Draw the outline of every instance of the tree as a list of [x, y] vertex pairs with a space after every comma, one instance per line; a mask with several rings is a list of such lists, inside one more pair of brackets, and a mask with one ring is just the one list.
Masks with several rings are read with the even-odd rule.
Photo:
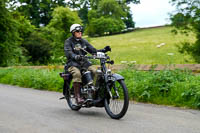
[[135, 21], [134, 23], [132, 15], [129, 11], [127, 14], [127, 16], [124, 20], [124, 22], [127, 28], [132, 27], [132, 28], [135, 27]]
[[77, 23], [81, 24], [81, 20], [78, 16], [77, 12], [71, 11], [69, 8], [65, 7], [58, 7], [56, 8], [55, 8], [52, 14], [52, 18], [49, 24], [45, 27], [41, 29], [43, 33], [43, 36], [48, 40], [52, 42], [51, 44], [52, 46], [53, 51], [52, 52], [53, 56], [56, 58], [60, 57], [64, 55], [64, 49], [63, 51], [64, 42], [67, 38], [71, 36], [70, 30], [70, 26], [75, 23]]
[[78, 16], [80, 17], [82, 21], [84, 26], [86, 26], [88, 23], [88, 12], [90, 8], [90, 0], [71, 0], [67, 2], [67, 5], [74, 10], [76, 10], [78, 12]]
[[90, 36], [101, 35], [99, 36], [104, 35], [105, 32], [111, 34], [113, 34], [121, 32], [121, 30], [125, 28], [124, 22], [122, 20], [123, 16], [124, 18], [126, 14], [118, 3], [114, 0], [101, 0], [97, 9], [98, 10], [90, 10], [88, 14], [88, 19], [89, 23], [87, 28], [87, 32]]
[[2, 1], [0, 1], [0, 29], [1, 27], [0, 34], [0, 66], [5, 66], [12, 65], [18, 63], [19, 63], [24, 59], [21, 47], [21, 44], [24, 38], [28, 36], [32, 31], [34, 27], [32, 26], [31, 25], [29, 21], [27, 20], [17, 12], [9, 12], [7, 8], [5, 8], [6, 4], [5, 3], [6, 1], [4, 0]]
[[22, 40], [22, 41], [28, 37], [29, 37], [30, 34], [36, 29], [34, 25], [31, 25], [30, 21], [25, 18], [25, 16], [22, 16], [21, 13], [18, 12], [18, 11], [14, 11], [11, 13], [13, 18], [16, 22], [18, 26], [17, 29], [18, 27], [18, 32], [19, 36]]
[[[15, 3], [20, 3], [20, 6], [16, 9], [20, 12], [30, 20], [32, 24], [36, 26], [36, 27], [40, 27], [40, 25], [42, 25], [46, 26], [52, 18], [51, 15], [54, 9], [55, 8], [59, 6], [66, 6], [66, 2], [65, 4], [64, 0], [9, 0], [11, 6], [15, 6], [17, 4]], [[12, 3], [14, 4], [11, 4]]]
[[52, 14], [52, 19], [49, 24], [48, 24], [46, 28], [51, 29], [53, 29], [57, 31], [58, 32], [54, 34], [61, 34], [60, 38], [60, 42], [61, 41], [63, 42], [67, 37], [71, 36], [70, 30], [70, 26], [75, 23], [80, 23], [81, 25], [81, 20], [78, 16], [77, 12], [71, 11], [69, 8], [65, 7], [59, 7], [55, 8]]
[[191, 30], [197, 33], [199, 33], [200, 14], [200, 1], [198, 0], [173, 0], [171, 1], [173, 5], [176, 5], [177, 9], [177, 13], [175, 14], [171, 14], [172, 25], [184, 32], [188, 32], [186, 31]]
[[132, 3], [135, 4], [139, 4], [140, 2], [140, 0], [126, 0], [124, 1], [128, 4]]
[[[99, 10], [100, 7], [98, 6], [103, 6], [100, 4], [104, 3], [108, 3], [105, 5], [105, 4], [103, 5], [108, 7], [103, 7], [105, 11], [108, 10], [116, 10], [114, 12], [118, 11], [117, 9], [116, 6], [121, 8], [118, 8], [120, 13], [122, 9], [124, 13], [123, 18], [121, 15], [121, 18], [126, 25], [127, 29], [129, 27], [133, 27], [135, 26], [130, 9], [130, 7], [128, 5], [132, 3], [133, 4], [139, 4], [140, 2], [140, 0], [106, 0], [108, 1], [102, 0], [72, 0], [67, 3], [72, 9], [77, 10], [80, 18], [83, 20], [84, 25], [87, 25], [89, 22], [88, 18], [88, 14], [90, 10]], [[115, 8], [112, 7], [114, 6]], [[116, 12], [115, 14], [117, 14]], [[108, 4], [109, 3], [111, 4]]]
[[140, 0], [115, 0], [121, 8], [124, 13], [123, 17], [122, 15], [121, 18], [125, 24], [126, 26], [126, 28], [132, 27], [133, 29], [135, 26], [135, 21], [134, 23], [132, 15], [129, 5], [129, 4], [133, 3], [131, 4], [139, 4], [140, 2]]
[[41, 36], [40, 32], [38, 31], [36, 31], [32, 33], [29, 37], [25, 39], [22, 46], [25, 48], [25, 55], [29, 57], [28, 60], [28, 62], [30, 62], [34, 64], [48, 64], [50, 60], [51, 55], [52, 55], [51, 51], [52, 49], [50, 43], [51, 42]]
[[89, 35], [92, 36], [101, 36], [105, 34], [103, 33], [111, 34], [120, 33], [122, 29], [124, 29], [125, 26], [122, 20], [118, 20], [113, 18], [109, 18], [109, 17], [106, 18], [102, 16], [102, 17], [96, 19], [92, 19], [91, 23], [90, 21], [90, 26], [88, 30]]
[[[176, 14], [172, 14], [171, 17], [172, 25], [176, 27], [181, 33], [186, 33], [193, 31], [191, 32], [195, 33], [197, 40], [194, 44], [188, 43], [190, 42], [183, 43], [182, 47], [180, 47], [180, 51], [184, 53], [185, 52], [193, 56], [195, 60], [199, 63], [200, 61], [200, 1], [198, 0], [171, 0], [172, 4], [177, 6], [177, 12]], [[177, 30], [174, 31], [177, 32]]]
[[99, 4], [98, 8], [97, 12], [98, 11], [100, 16], [110, 17], [113, 18], [120, 19], [126, 15], [122, 8], [116, 1], [117, 0], [101, 0]]
[[133, 28], [135, 27], [135, 22], [133, 20], [132, 14], [129, 6], [128, 5], [132, 3], [133, 4], [139, 4], [140, 2], [140, 0], [125, 0], [123, 1], [119, 1], [119, 3], [121, 6], [123, 10], [126, 14], [126, 17], [123, 18], [123, 22], [125, 23], [127, 29], [128, 28], [130, 27]]
[[79, 9], [78, 14], [82, 21], [84, 25], [87, 25], [88, 23], [88, 15], [89, 9], [87, 1], [83, 6], [83, 8], [80, 8], [80, 11]]

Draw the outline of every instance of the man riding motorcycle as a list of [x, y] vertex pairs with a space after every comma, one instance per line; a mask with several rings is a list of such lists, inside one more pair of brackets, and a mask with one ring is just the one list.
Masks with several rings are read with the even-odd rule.
[[96, 73], [96, 68], [92, 67], [92, 65], [90, 61], [84, 59], [83, 56], [87, 54], [87, 52], [91, 54], [95, 54], [98, 52], [104, 52], [111, 51], [111, 50], [110, 46], [107, 46], [103, 49], [98, 50], [93, 47], [88, 41], [82, 38], [83, 28], [80, 24], [74, 24], [70, 26], [70, 31], [72, 34], [73, 35], [66, 40], [65, 39], [64, 49], [67, 60], [66, 69], [72, 74], [73, 80], [73, 85], [76, 102], [77, 104], [81, 104], [85, 101], [81, 98], [80, 94], [81, 82], [82, 84], [81, 75], [81, 70], [87, 70], [91, 71], [94, 76]]

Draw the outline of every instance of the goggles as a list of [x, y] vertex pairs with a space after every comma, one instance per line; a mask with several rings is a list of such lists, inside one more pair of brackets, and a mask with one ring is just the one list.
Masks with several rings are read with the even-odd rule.
[[75, 28], [74, 31], [75, 32], [83, 32], [83, 28], [80, 26], [79, 26]]

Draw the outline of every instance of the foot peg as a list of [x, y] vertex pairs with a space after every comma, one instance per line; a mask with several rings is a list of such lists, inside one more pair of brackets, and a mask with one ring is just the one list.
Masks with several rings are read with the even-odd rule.
[[61, 100], [65, 99], [65, 97], [61, 97], [61, 98], [58, 99]]
[[88, 99], [84, 101], [83, 104], [85, 104], [89, 102], [90, 102], [94, 101], [92, 99]]

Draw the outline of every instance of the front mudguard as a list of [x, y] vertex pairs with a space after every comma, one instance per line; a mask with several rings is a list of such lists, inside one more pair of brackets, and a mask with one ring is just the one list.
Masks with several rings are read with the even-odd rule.
[[106, 86], [108, 93], [110, 91], [109, 86], [109, 85], [114, 83], [115, 81], [124, 80], [124, 77], [119, 74], [115, 73], [114, 74], [106, 76], [105, 75]]
[[116, 74], [112, 74], [113, 79], [112, 77], [112, 79], [113, 81], [124, 80], [124, 77], [119, 74], [115, 73]]
[[106, 98], [108, 99], [112, 97], [112, 94], [110, 89], [113, 84], [115, 81], [124, 80], [124, 77], [119, 74], [115, 74], [117, 73], [110, 75], [108, 75], [106, 82], [107, 80], [106, 85], [106, 89], [109, 96]]

